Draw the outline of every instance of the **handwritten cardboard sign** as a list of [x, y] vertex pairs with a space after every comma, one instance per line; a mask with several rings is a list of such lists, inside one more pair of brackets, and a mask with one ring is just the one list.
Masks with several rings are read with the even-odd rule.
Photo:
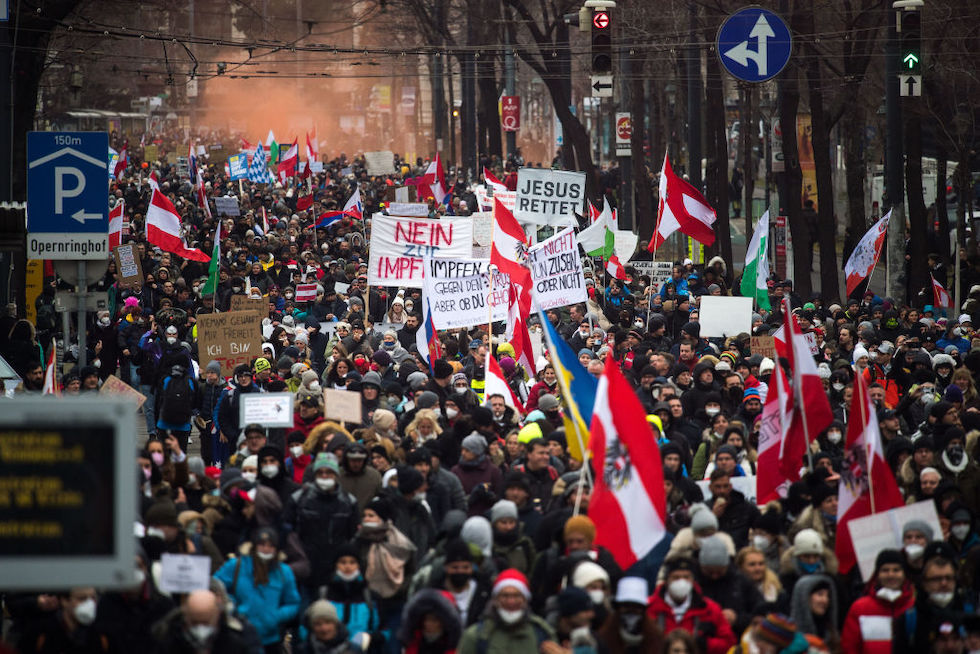
[[530, 249], [528, 257], [528, 263], [531, 270], [535, 297], [539, 305], [545, 310], [583, 302], [588, 299], [584, 277], [584, 273], [573, 228], [567, 228]]
[[751, 352], [775, 360], [778, 358], [775, 347], [775, 340], [773, 336], [751, 336]]
[[361, 396], [359, 392], [335, 389], [323, 389], [325, 418], [358, 424], [362, 423]]
[[123, 285], [139, 284], [144, 279], [141, 266], [141, 261], [139, 257], [134, 243], [127, 243], [117, 246], [114, 250], [114, 255], [117, 271], [119, 275], [119, 282]]
[[206, 367], [208, 363], [215, 360], [220, 362], [222, 376], [232, 376], [235, 367], [241, 364], [248, 364], [261, 353], [262, 333], [261, 326], [262, 314], [251, 311], [231, 311], [223, 313], [199, 315], [197, 319], [198, 337], [198, 351], [201, 364]]
[[114, 375], [109, 375], [103, 383], [99, 390], [100, 394], [120, 396], [135, 402], [137, 409], [141, 408], [147, 399], [146, 397]]

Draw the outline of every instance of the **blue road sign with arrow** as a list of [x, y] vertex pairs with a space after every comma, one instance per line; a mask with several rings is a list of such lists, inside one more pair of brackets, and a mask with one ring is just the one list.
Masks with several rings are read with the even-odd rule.
[[719, 30], [717, 40], [717, 52], [724, 67], [734, 77], [742, 81], [757, 83], [771, 79], [781, 71], [789, 60], [792, 50], [792, 35], [786, 23], [776, 13], [757, 7], [750, 7], [739, 11], [727, 18]]
[[108, 203], [107, 168], [108, 134], [104, 132], [30, 132], [27, 139], [28, 223], [28, 254], [29, 258], [68, 260], [108, 258]]

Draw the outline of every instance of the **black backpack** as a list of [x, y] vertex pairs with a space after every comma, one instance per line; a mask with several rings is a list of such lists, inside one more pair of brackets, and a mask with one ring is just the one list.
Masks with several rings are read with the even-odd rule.
[[160, 411], [160, 417], [165, 423], [183, 425], [189, 421], [192, 415], [194, 390], [192, 379], [185, 375], [177, 377], [171, 376], [163, 392], [163, 398]]

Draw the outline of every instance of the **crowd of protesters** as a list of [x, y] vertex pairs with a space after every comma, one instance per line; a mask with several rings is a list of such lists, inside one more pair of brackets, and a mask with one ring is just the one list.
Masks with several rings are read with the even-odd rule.
[[[440, 332], [443, 356], [429, 364], [416, 349], [422, 305], [419, 288], [367, 287], [370, 216], [388, 202], [391, 188], [424, 171], [427, 162], [401, 163], [393, 176], [369, 177], [360, 158], [337, 157], [311, 178], [314, 208], [297, 212], [297, 186], [229, 182], [220, 163], [203, 166], [206, 197], [238, 196], [242, 215], [207, 217], [177, 166], [134, 158], [124, 177], [111, 184], [111, 202], [124, 201], [145, 282], [123, 287], [112, 264], [98, 288], [109, 292], [111, 306], [82, 327], [89, 365], [71, 369], [59, 379], [62, 395], [93, 393], [113, 374], [147, 397], [141, 412], [149, 435], [133, 459], [140, 482], [138, 545], [133, 586], [120, 592], [78, 587], [57, 594], [5, 593], [5, 642], [19, 652], [204, 652], [612, 654], [980, 652], [980, 540], [979, 536], [980, 334], [980, 286], [970, 287], [965, 304], [949, 315], [930, 306], [911, 307], [869, 294], [841, 305], [794, 295], [792, 281], [771, 279], [772, 312], [753, 314], [752, 332], [725, 339], [701, 337], [697, 309], [700, 296], [738, 294], [729, 261], [679, 262], [659, 290], [632, 269], [626, 283], [586, 272], [590, 302], [546, 313], [589, 374], [600, 375], [607, 357], [618, 362], [650, 417], [663, 461], [669, 535], [649, 555], [624, 571], [604, 546], [589, 513], [590, 476], [569, 452], [561, 385], [545, 351], [529, 376], [499, 326]], [[781, 362], [751, 352], [751, 335], [770, 335], [784, 320], [778, 301], [789, 295], [802, 329], [816, 337], [818, 369], [836, 420], [811, 443], [811, 464], [782, 501], [759, 506], [736, 487], [738, 477], [755, 477], [760, 419], [771, 374]], [[837, 494], [856, 374], [868, 381], [887, 461], [908, 503], [934, 502], [940, 530], [920, 519], [901, 525], [902, 547], [879, 552], [870, 579], [839, 571], [836, 555]], [[200, 366], [195, 317], [231, 308], [232, 296], [248, 294], [269, 301], [261, 354], [224, 377], [217, 361]], [[24, 381], [15, 392], [40, 393], [47, 349], [59, 329], [52, 307], [58, 280], [47, 278], [34, 323], [17, 318], [17, 306], [0, 319], [0, 351]], [[181, 259], [147, 243], [143, 233], [150, 169], [182, 216], [187, 243], [210, 254], [219, 220], [221, 262], [216, 293], [203, 293], [209, 265]], [[163, 553], [206, 555], [213, 575], [210, 588], [182, 595], [159, 590]], [[286, 392], [294, 394], [294, 427], [269, 429], [238, 421], [243, 393]], [[362, 420], [344, 423], [325, 418], [323, 388], [361, 394]], [[432, 215], [467, 215], [477, 208], [474, 193], [460, 180], [444, 206], [428, 199]], [[313, 229], [318, 214], [341, 207], [359, 187], [366, 220], [347, 217], [326, 229]], [[520, 405], [485, 391], [485, 361], [494, 355]], [[516, 164], [486, 163], [513, 189]], [[296, 302], [296, 284], [316, 282], [315, 301]]]

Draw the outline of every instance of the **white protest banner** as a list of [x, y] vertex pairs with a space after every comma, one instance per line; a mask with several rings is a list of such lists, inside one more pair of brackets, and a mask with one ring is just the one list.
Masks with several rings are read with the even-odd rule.
[[394, 159], [394, 155], [392, 151], [374, 151], [364, 153], [366, 168], [368, 175], [373, 176], [381, 176], [395, 173]]
[[388, 214], [392, 216], [421, 217], [427, 217], [429, 213], [429, 208], [427, 204], [423, 203], [395, 202], [391, 202], [385, 207]]
[[626, 268], [633, 267], [636, 271], [638, 275], [648, 275], [650, 278], [650, 286], [653, 292], [659, 293], [663, 284], [670, 280], [672, 275], [673, 264], [669, 261], [627, 261]]
[[816, 334], [813, 332], [807, 332], [802, 334], [808, 345], [811, 355], [815, 356], [819, 354], [819, 347], [816, 340]]
[[310, 171], [314, 173], [322, 173], [324, 170], [324, 163], [321, 161], [313, 161], [309, 163]]
[[295, 396], [291, 393], [249, 393], [241, 395], [239, 424], [244, 425], [255, 423], [267, 428], [292, 428], [294, 423], [293, 400]]
[[575, 224], [574, 213], [581, 213], [585, 196], [586, 180], [584, 172], [573, 172], [524, 167], [518, 170], [518, 182], [515, 207], [513, 211], [515, 218], [519, 221], [533, 224], [559, 226]]
[[700, 328], [700, 334], [702, 338], [733, 336], [740, 333], [750, 333], [753, 298], [747, 297], [711, 296], [706, 295], [701, 297], [699, 318]]
[[543, 333], [539, 331], [532, 331], [529, 332], [532, 348], [532, 355], [534, 356], [534, 360], [537, 361], [543, 356], [544, 348], [543, 337]]
[[[510, 283], [508, 275], [495, 271], [493, 281], [493, 297], [489, 298], [491, 283], [488, 261], [472, 260], [442, 260], [426, 258], [425, 267], [424, 294], [428, 298], [431, 316], [436, 330], [451, 329], [486, 324], [489, 318], [493, 322], [507, 320], [508, 298]], [[493, 311], [488, 306], [488, 298]]]
[[295, 302], [310, 302], [316, 300], [316, 292], [317, 284], [313, 283], [306, 284], [298, 284], [295, 289]]
[[215, 213], [219, 216], [223, 215], [232, 216], [239, 216], [240, 212], [238, 198], [233, 196], [215, 197], [214, 199], [215, 205]]
[[158, 582], [159, 590], [170, 593], [188, 593], [197, 590], [205, 590], [209, 589], [211, 560], [209, 556], [162, 553], [160, 561], [160, 572]]
[[423, 257], [467, 259], [471, 256], [473, 233], [473, 222], [467, 217], [458, 218], [428, 219], [386, 216], [381, 214], [373, 214], [368, 275], [368, 283], [372, 285], [397, 286], [421, 288], [423, 280]]
[[[733, 489], [742, 493], [749, 504], [755, 504], [757, 496], [756, 485], [756, 476], [744, 476], [740, 477], [729, 477]], [[695, 481], [701, 489], [705, 500], [711, 499], [712, 495], [709, 487], [710, 481], [708, 480]]]
[[473, 188], [480, 209], [484, 211], [492, 211], [494, 199], [498, 199], [504, 207], [513, 212], [516, 202], [516, 191], [495, 191], [492, 197], [490, 197], [484, 185], [478, 185]]
[[493, 226], [493, 216], [492, 212], [477, 212], [470, 215], [473, 222], [473, 244], [480, 246], [487, 247], [491, 245]]
[[585, 284], [584, 273], [573, 228], [567, 228], [530, 249], [528, 256], [528, 265], [531, 271], [535, 296], [540, 307], [545, 310], [587, 301], [588, 297]]
[[228, 164], [230, 175], [229, 179], [232, 181], [247, 179], [248, 171], [248, 165], [247, 156], [244, 152], [239, 154], [234, 154], [228, 158]]
[[332, 338], [336, 330], [339, 321], [324, 321], [319, 323], [320, 325], [320, 332], [326, 334], [328, 338]]
[[902, 549], [902, 529], [905, 524], [913, 520], [921, 520], [930, 526], [940, 539], [942, 532], [934, 501], [927, 500], [861, 518], [848, 520], [847, 527], [850, 532], [854, 549], [863, 580], [868, 581], [874, 571], [876, 557], [882, 549]]
[[323, 389], [324, 407], [325, 418], [358, 424], [362, 423], [361, 400], [361, 394], [357, 392], [335, 389]]
[[631, 231], [625, 230], [616, 230], [614, 233], [614, 250], [618, 258], [622, 261], [628, 261], [634, 255], [639, 236]]

